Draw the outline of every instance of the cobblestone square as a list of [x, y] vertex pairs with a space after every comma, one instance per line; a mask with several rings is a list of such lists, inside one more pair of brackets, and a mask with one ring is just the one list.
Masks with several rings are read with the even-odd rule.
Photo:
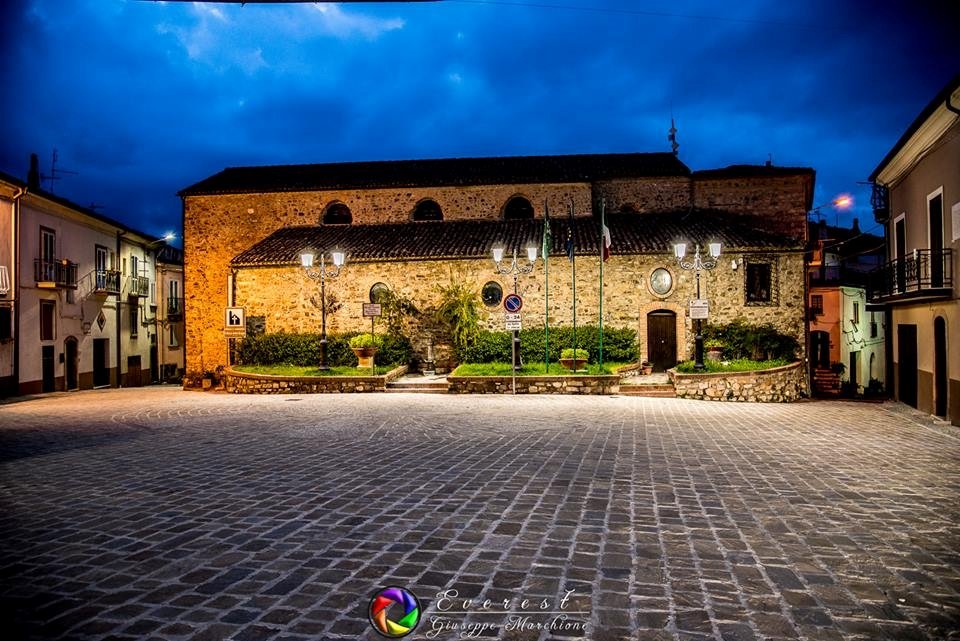
[[498, 638], [503, 639], [809, 640], [960, 639], [960, 433], [899, 405], [838, 402], [754, 405], [627, 397], [378, 395], [238, 396], [156, 387], [63, 394], [0, 406], [0, 605], [7, 639], [254, 640], [378, 639], [367, 618], [369, 600], [382, 586], [402, 586], [419, 596], [423, 613], [412, 639]]

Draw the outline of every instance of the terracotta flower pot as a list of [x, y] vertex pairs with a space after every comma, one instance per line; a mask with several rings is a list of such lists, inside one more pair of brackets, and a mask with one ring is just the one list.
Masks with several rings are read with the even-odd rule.
[[570, 370], [575, 371], [579, 370], [587, 363], [587, 359], [560, 358], [561, 365]]
[[360, 348], [351, 348], [351, 349], [358, 359], [358, 368], [372, 368], [374, 364], [374, 358], [377, 350], [373, 347], [364, 347]]

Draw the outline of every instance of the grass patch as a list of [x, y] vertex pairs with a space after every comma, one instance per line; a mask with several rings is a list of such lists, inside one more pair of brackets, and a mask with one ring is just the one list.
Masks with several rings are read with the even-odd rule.
[[[704, 369], [699, 371], [706, 373], [738, 372], [762, 370], [785, 366], [792, 362], [781, 359], [758, 361], [747, 359], [739, 359], [728, 361], [714, 361], [709, 359], [704, 361]], [[680, 363], [676, 366], [676, 370], [681, 373], [697, 373], [694, 367], [694, 361], [685, 361]]]
[[[587, 364], [585, 368], [574, 373], [558, 363], [551, 363], [548, 373], [543, 362], [538, 363], [527, 363], [517, 372], [517, 376], [570, 375], [609, 375], [626, 364], [617, 362], [605, 362], [602, 367], [597, 364]], [[451, 376], [511, 376], [513, 372], [511, 363], [495, 362], [489, 363], [463, 363], [452, 372]]]
[[[321, 370], [315, 367], [277, 364], [279, 365], [240, 365], [232, 367], [235, 371], [244, 373], [293, 377], [344, 376], [352, 377], [371, 376], [371, 368], [363, 368], [340, 366], [332, 367], [328, 370]], [[377, 376], [393, 369], [396, 365], [378, 366], [374, 370]]]

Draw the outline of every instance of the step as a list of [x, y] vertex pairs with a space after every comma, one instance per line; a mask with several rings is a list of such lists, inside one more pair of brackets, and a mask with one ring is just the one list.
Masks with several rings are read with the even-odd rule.
[[675, 387], [671, 384], [620, 384], [620, 395], [660, 398], [675, 398]]
[[386, 384], [387, 389], [396, 389], [400, 388], [409, 389], [448, 389], [448, 382], [438, 382], [391, 381]]
[[448, 394], [448, 387], [440, 388], [420, 388], [413, 386], [401, 386], [403, 387], [386, 388], [384, 392], [391, 393], [408, 393], [431, 394]]

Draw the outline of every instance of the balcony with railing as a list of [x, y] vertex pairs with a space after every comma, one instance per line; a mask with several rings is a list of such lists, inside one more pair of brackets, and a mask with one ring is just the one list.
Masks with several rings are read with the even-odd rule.
[[34, 260], [36, 286], [42, 288], [62, 288], [77, 289], [78, 265], [66, 259], [45, 259], [39, 258]]
[[870, 272], [867, 297], [870, 303], [883, 303], [904, 300], [914, 301], [919, 300], [949, 298], [952, 294], [952, 250], [948, 248], [942, 249], [918, 249], [907, 255], [889, 262]]
[[150, 282], [148, 277], [142, 276], [130, 276], [128, 282], [128, 288], [127, 292], [129, 296], [146, 297], [150, 295]]
[[844, 286], [861, 287], [866, 287], [868, 276], [868, 271], [859, 270], [842, 264], [837, 265], [823, 265], [811, 267], [808, 272], [810, 276], [810, 285], [816, 287]]
[[116, 270], [94, 270], [92, 273], [92, 287], [94, 293], [103, 294], [111, 294], [109, 295], [119, 294], [121, 289], [120, 282], [120, 272]]
[[167, 318], [170, 320], [178, 320], [182, 318], [184, 311], [184, 299], [179, 297], [168, 297], [166, 309], [167, 311]]

